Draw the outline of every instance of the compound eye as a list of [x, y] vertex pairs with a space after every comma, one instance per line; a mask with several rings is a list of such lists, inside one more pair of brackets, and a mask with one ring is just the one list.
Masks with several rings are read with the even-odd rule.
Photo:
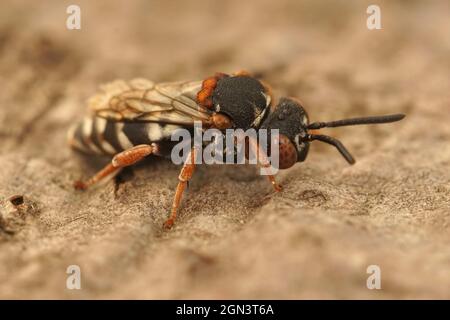
[[286, 169], [292, 167], [297, 161], [297, 150], [295, 146], [290, 140], [289, 138], [284, 135], [280, 134], [279, 137], [279, 169]]

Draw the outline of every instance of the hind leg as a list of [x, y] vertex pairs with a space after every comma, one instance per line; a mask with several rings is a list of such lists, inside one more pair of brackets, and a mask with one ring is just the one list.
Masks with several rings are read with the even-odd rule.
[[74, 185], [75, 189], [84, 190], [124, 167], [133, 165], [134, 164], [151, 154], [158, 154], [158, 145], [154, 143], [150, 145], [144, 144], [135, 146], [131, 148], [117, 154], [113, 157], [112, 161], [92, 177], [84, 182], [82, 181], [75, 181]]

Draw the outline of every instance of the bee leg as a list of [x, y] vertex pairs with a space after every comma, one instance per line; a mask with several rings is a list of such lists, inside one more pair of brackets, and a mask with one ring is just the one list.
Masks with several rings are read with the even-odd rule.
[[158, 146], [155, 144], [150, 145], [142, 144], [143, 145], [138, 145], [117, 154], [113, 157], [112, 161], [91, 178], [84, 182], [82, 181], [75, 181], [74, 185], [75, 189], [84, 190], [98, 182], [104, 178], [117, 171], [124, 167], [132, 165], [141, 160], [145, 157], [153, 153], [158, 153]]
[[[257, 156], [258, 161], [260, 166], [264, 168], [269, 172], [271, 166], [267, 156], [261, 149], [258, 144], [255, 140], [250, 138], [249, 141], [250, 145], [254, 151], [255, 150], [256, 150]], [[282, 191], [282, 186], [276, 183], [275, 176], [271, 174], [268, 174], [267, 176], [273, 187], [276, 192], [278, 192]]]
[[164, 224], [164, 228], [169, 229], [172, 227], [175, 221], [177, 213], [182, 197], [184, 191], [193, 175], [195, 167], [195, 157], [196, 149], [192, 148], [180, 172], [178, 179], [179, 180], [175, 194], [175, 197], [173, 201], [170, 217], [166, 220]]

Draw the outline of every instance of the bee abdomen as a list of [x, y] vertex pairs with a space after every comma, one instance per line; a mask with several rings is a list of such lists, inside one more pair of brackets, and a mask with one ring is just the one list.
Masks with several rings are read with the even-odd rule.
[[[79, 151], [89, 154], [108, 155], [112, 155], [122, 151], [122, 147], [119, 143], [115, 143], [117, 139], [113, 139], [116, 137], [116, 124], [105, 119], [93, 116], [94, 117], [87, 117], [70, 129], [68, 133], [68, 142], [71, 147]], [[113, 133], [115, 137], [111, 137]]]
[[107, 120], [99, 117], [94, 116], [86, 118], [70, 129], [68, 136], [69, 144], [72, 148], [88, 154], [107, 155], [113, 155], [137, 145], [144, 144], [149, 144], [169, 139], [172, 133], [181, 126], [176, 125], [155, 123], [119, 122]]

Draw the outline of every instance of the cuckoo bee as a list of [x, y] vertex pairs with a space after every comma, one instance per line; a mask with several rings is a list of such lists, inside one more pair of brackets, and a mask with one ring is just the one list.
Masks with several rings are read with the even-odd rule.
[[[223, 131], [230, 128], [239, 129], [279, 129], [279, 169], [286, 169], [306, 159], [311, 141], [317, 140], [333, 145], [351, 165], [356, 162], [341, 142], [331, 137], [314, 133], [321, 128], [365, 124], [385, 123], [399, 121], [405, 116], [401, 114], [351, 119], [329, 122], [318, 122], [310, 123], [307, 113], [298, 100], [291, 98], [281, 98], [277, 106], [273, 108], [273, 96], [269, 86], [245, 72], [239, 72], [231, 75], [219, 73], [202, 81], [156, 83], [143, 79], [135, 79], [127, 82], [120, 80], [104, 85], [101, 92], [90, 99], [88, 103], [89, 115], [69, 131], [69, 144], [75, 149], [89, 154], [108, 155], [112, 157], [112, 161], [88, 180], [74, 182], [75, 189], [84, 190], [105, 178], [151, 155], [169, 157], [174, 144], [171, 140], [172, 133], [179, 129], [191, 129], [196, 121], [201, 121], [203, 129], [214, 128]], [[197, 149], [193, 146], [180, 172], [170, 215], [163, 225], [169, 229], [174, 223], [183, 193], [194, 172]], [[246, 141], [257, 149], [259, 165], [269, 167], [267, 160], [270, 149], [265, 154], [258, 146], [257, 141]], [[277, 184], [273, 175], [268, 174], [268, 178], [276, 191], [281, 191], [281, 187]]]

